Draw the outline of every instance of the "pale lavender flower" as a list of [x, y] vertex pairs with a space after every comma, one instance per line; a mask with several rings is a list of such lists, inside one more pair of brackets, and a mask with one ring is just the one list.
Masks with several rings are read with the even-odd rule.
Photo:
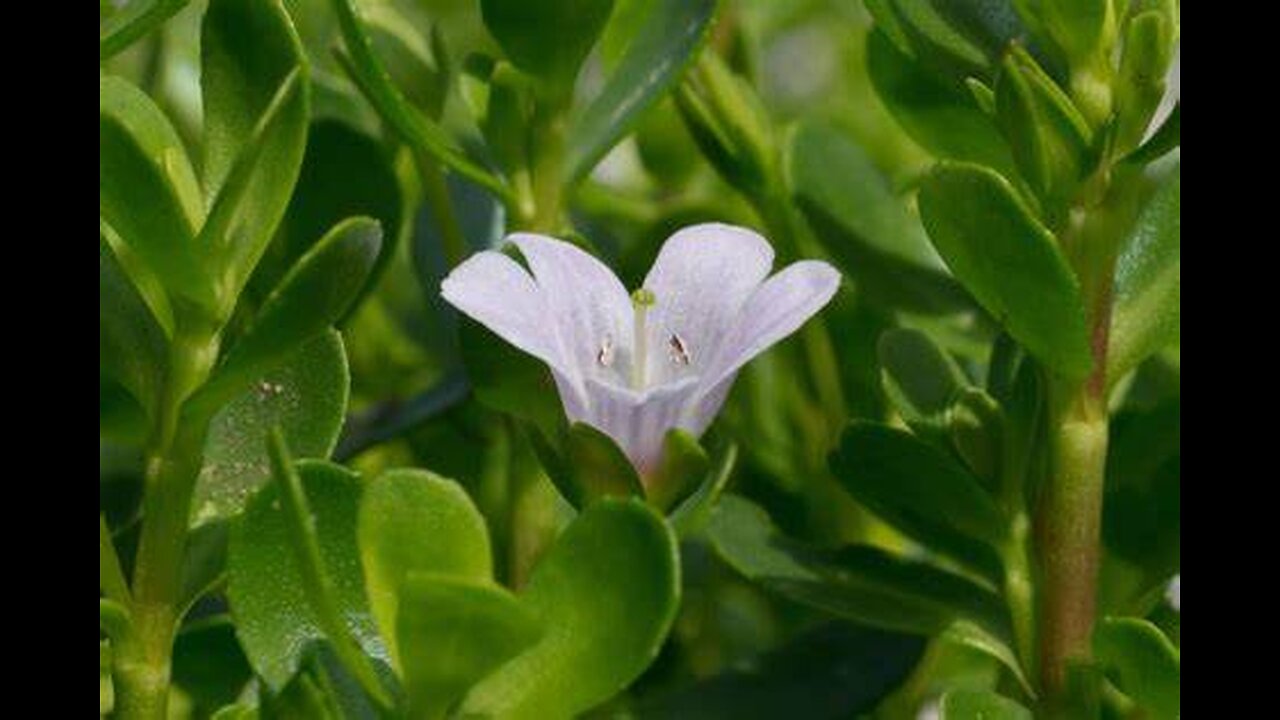
[[712, 223], [687, 227], [673, 234], [664, 244], [641, 289], [630, 295], [608, 267], [573, 244], [541, 235], [518, 233], [506, 238], [520, 249], [533, 276], [511, 258], [492, 250], [478, 253], [456, 267], [441, 284], [444, 299], [513, 345], [545, 362], [552, 371], [568, 420], [586, 422], [615, 439], [643, 477], [658, 466], [666, 432], [676, 427], [700, 436], [722, 407], [736, 374], [746, 362], [795, 331], [832, 298], [839, 284], [839, 273], [824, 261], [798, 261], [768, 279], [775, 253], [764, 237], [744, 228]]

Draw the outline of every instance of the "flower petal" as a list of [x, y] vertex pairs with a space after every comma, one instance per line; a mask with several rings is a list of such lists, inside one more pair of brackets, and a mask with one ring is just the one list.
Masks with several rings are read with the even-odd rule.
[[579, 377], [607, 377], [616, 379], [621, 377], [618, 362], [601, 362], [601, 350], [606, 343], [611, 345], [614, 356], [630, 357], [632, 312], [628, 293], [612, 271], [593, 256], [570, 243], [542, 235], [517, 233], [506, 238], [517, 246], [526, 259], [541, 292], [547, 313], [542, 320], [544, 325], [553, 326], [561, 339], [566, 361], [574, 367]]
[[678, 426], [693, 431], [686, 423], [686, 409], [690, 404], [697, 388], [697, 379], [690, 377], [678, 382], [654, 388], [642, 393], [589, 378], [587, 384], [591, 407], [588, 416], [580, 419], [607, 434], [616, 441], [631, 461], [642, 478], [657, 468], [662, 458], [663, 445], [667, 431]]
[[473, 255], [453, 269], [441, 284], [442, 297], [457, 309], [487, 327], [505, 341], [545, 362], [551, 368], [566, 408], [580, 409], [583, 403], [581, 377], [575, 367], [567, 362], [544, 297], [530, 275], [515, 261], [499, 252], [483, 251]]
[[704, 400], [718, 398], [723, 403], [725, 385], [730, 384], [737, 371], [749, 360], [794, 332], [829, 302], [839, 287], [840, 275], [833, 267], [823, 261], [805, 260], [795, 262], [760, 285], [743, 306], [737, 318], [701, 378], [700, 394]]
[[[651, 384], [660, 384], [675, 377], [702, 375], [742, 306], [770, 272], [775, 252], [764, 238], [749, 229], [718, 223], [705, 223], [681, 229], [666, 240], [644, 282], [644, 287], [654, 293], [657, 301], [647, 317], [649, 358], [646, 373]], [[678, 337], [683, 357], [672, 346], [672, 336]]]

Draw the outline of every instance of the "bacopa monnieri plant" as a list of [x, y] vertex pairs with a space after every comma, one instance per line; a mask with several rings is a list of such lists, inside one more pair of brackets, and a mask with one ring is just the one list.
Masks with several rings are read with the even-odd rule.
[[863, 3], [723, 0], [104, 0], [100, 5], [100, 715], [160, 718], [1174, 718], [1180, 717], [1180, 5], [1173, 0], [867, 0]]

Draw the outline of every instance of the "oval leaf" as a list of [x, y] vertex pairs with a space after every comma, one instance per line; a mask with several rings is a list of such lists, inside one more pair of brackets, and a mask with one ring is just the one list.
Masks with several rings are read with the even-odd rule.
[[1180, 165], [1173, 170], [1144, 208], [1117, 262], [1113, 308], [1108, 353], [1107, 381], [1114, 383], [1156, 351], [1180, 341]]
[[404, 583], [410, 573], [417, 572], [474, 581], [488, 581], [492, 576], [492, 558], [488, 532], [483, 519], [463, 489], [456, 483], [422, 470], [401, 469], [385, 472], [368, 484], [360, 504], [358, 531], [359, 549], [370, 606], [395, 666], [402, 667], [398, 644], [397, 616]]
[[1005, 179], [988, 168], [967, 164], [943, 162], [924, 179], [919, 198], [921, 214], [932, 241], [956, 277], [1014, 338], [1053, 370], [1072, 378], [1084, 378], [1092, 363], [1079, 284], [1050, 233], [1035, 218]]
[[[232, 526], [228, 553], [229, 577], [227, 595], [242, 648], [255, 671], [274, 692], [284, 688], [300, 667], [305, 653], [326, 636], [307, 593], [285, 514], [280, 502], [279, 485], [272, 483], [259, 490]], [[365, 600], [356, 541], [357, 511], [361, 489], [359, 478], [349, 470], [327, 462], [300, 461], [296, 466], [314, 521], [321, 559], [336, 591], [336, 601], [349, 631], [374, 658], [386, 658]]]
[[572, 522], [537, 565], [520, 599], [546, 630], [540, 641], [473, 688], [462, 706], [461, 714], [493, 715], [508, 718], [572, 717], [608, 699], [636, 678], [654, 660], [674, 620], [679, 600], [680, 582], [676, 540], [670, 527], [641, 501], [606, 498], [590, 506]]
[[873, 546], [851, 546], [835, 551], [823, 551], [782, 535], [761, 508], [742, 497], [727, 494], [712, 511], [708, 536], [717, 553], [747, 578], [789, 598], [840, 616], [885, 629], [930, 635], [944, 631], [958, 619], [969, 619], [997, 636], [1009, 637], [1008, 622], [999, 596], [964, 578], [924, 563], [901, 559]]
[[199, 306], [213, 307], [213, 284], [202, 268], [193, 237], [203, 214], [198, 185], [182, 143], [166, 117], [145, 93], [122, 79], [103, 75], [100, 79], [100, 216], [120, 239], [162, 282], [171, 294], [187, 298]]
[[886, 392], [903, 418], [914, 426], [924, 423], [940, 423], [956, 392], [970, 383], [956, 362], [923, 332], [909, 328], [896, 328], [887, 331], [880, 336], [877, 347]]
[[403, 683], [408, 696], [409, 717], [439, 718], [479, 680], [537, 640], [541, 630], [536, 620], [509, 591], [492, 584], [426, 573], [410, 572], [401, 588], [402, 603], [395, 634], [402, 649]]
[[902, 430], [866, 421], [854, 421], [844, 430], [837, 450], [830, 456], [830, 467], [836, 478], [853, 497], [887, 521], [926, 544], [931, 549], [988, 570], [992, 568], [984, 548], [973, 541], [995, 544], [1002, 543], [1009, 528], [1003, 514], [974, 477], [949, 455]]
[[350, 381], [341, 335], [331, 330], [303, 345], [279, 366], [264, 374], [245, 392], [220, 410], [213, 418], [205, 444], [203, 465], [196, 485], [192, 508], [192, 525], [238, 514], [252, 493], [270, 477], [270, 467], [263, 440], [268, 429], [275, 424], [281, 427], [292, 451], [298, 457], [327, 458], [333, 450], [345, 416]]
[[[281, 85], [294, 70], [305, 63], [302, 47], [281, 0], [211, 0], [201, 25], [201, 97], [204, 116], [203, 173], [205, 190], [208, 197], [216, 195], [242, 152], [249, 145], [260, 120], [272, 104]], [[297, 147], [299, 161], [302, 149]], [[285, 188], [284, 201], [289, 198]]]
[[1078, 182], [1090, 168], [1092, 135], [1089, 126], [1069, 98], [1025, 50], [1015, 46], [1004, 56], [995, 86], [996, 118], [1012, 148], [1015, 160], [1022, 174], [1054, 213], [1060, 213], [1062, 208], [1076, 192]]
[[1093, 648], [1099, 664], [1116, 674], [1121, 690], [1154, 717], [1169, 718], [1180, 718], [1180, 651], [1150, 622], [1136, 618], [1104, 618], [1094, 631]]
[[376, 221], [368, 218], [350, 218], [336, 226], [299, 260], [264, 303], [246, 332], [228, 352], [225, 360], [208, 383], [190, 403], [194, 408], [212, 408], [220, 406], [282, 360], [343, 316], [364, 286], [379, 255], [383, 231]]

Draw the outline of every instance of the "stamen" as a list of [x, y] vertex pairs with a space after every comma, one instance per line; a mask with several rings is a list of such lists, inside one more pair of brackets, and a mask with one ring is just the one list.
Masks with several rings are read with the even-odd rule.
[[655, 304], [656, 298], [652, 291], [642, 288], [632, 293], [631, 297], [634, 311], [634, 332], [633, 355], [631, 365], [631, 383], [634, 390], [644, 390], [646, 379], [647, 352], [646, 341], [647, 336], [645, 319], [648, 308]]
[[597, 361], [600, 366], [605, 367], [611, 367], [614, 357], [613, 341], [611, 336], [606, 335], [601, 344], [600, 349], [597, 355]]
[[678, 334], [672, 333], [669, 339], [670, 356], [672, 363], [686, 366], [690, 364], [690, 358], [685, 344]]

